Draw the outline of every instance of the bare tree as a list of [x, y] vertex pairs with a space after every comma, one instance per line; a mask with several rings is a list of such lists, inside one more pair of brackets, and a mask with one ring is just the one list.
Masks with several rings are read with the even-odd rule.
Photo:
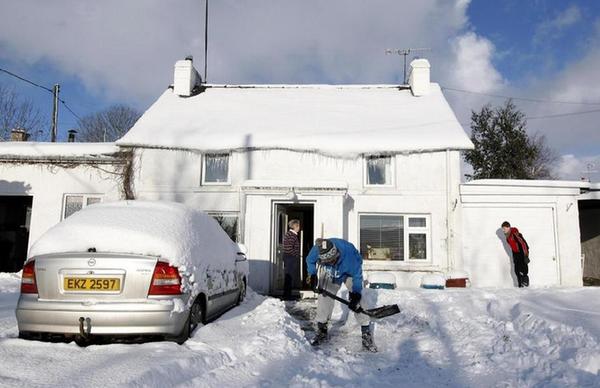
[[556, 165], [560, 157], [557, 151], [549, 146], [547, 143], [545, 135], [537, 133], [528, 139], [531, 146], [536, 157], [529, 166], [530, 172], [530, 176], [534, 179], [556, 179], [552, 171]]
[[79, 139], [84, 142], [96, 142], [115, 141], [124, 135], [135, 123], [141, 116], [140, 112], [128, 106], [119, 104], [111, 106], [104, 110], [90, 114], [82, 118], [80, 122]]
[[35, 108], [32, 102], [28, 100], [20, 98], [18, 94], [13, 89], [1, 84], [0, 85], [0, 140], [4, 141], [9, 140], [13, 129], [22, 128], [26, 130], [30, 135], [32, 140], [41, 140], [47, 137], [47, 131], [44, 130], [43, 120], [39, 110]]

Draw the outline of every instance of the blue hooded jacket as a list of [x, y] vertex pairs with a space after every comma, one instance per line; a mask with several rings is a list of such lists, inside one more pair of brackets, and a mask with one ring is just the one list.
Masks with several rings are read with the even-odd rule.
[[[327, 239], [332, 242], [340, 253], [339, 257], [334, 265], [324, 265], [325, 270], [330, 273], [335, 283], [340, 284], [344, 282], [348, 277], [352, 277], [352, 292], [357, 293], [361, 293], [363, 284], [362, 267], [362, 257], [353, 244], [342, 239], [334, 238]], [[319, 247], [314, 245], [306, 258], [308, 274], [312, 275], [317, 275], [317, 265], [319, 258]]]

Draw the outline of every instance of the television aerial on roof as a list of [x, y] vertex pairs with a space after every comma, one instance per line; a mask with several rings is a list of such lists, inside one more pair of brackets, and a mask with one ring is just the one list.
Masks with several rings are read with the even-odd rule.
[[409, 48], [405, 49], [386, 49], [385, 52], [386, 55], [393, 54], [403, 55], [404, 65], [404, 70], [403, 83], [407, 85], [406, 64], [407, 56], [412, 53], [417, 52], [431, 51], [431, 48]]

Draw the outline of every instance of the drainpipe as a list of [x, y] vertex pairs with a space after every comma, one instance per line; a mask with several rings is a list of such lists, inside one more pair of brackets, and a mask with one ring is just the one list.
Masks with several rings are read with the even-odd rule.
[[451, 195], [452, 191], [451, 182], [450, 159], [450, 150], [446, 149], [445, 154], [446, 152], [446, 215], [447, 237], [447, 251], [448, 269], [453, 271], [454, 267], [454, 225], [452, 211]]

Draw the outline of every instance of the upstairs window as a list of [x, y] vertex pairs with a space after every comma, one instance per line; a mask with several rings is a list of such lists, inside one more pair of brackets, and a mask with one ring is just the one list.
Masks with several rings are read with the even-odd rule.
[[220, 185], [229, 184], [229, 164], [230, 154], [207, 154], [204, 156], [203, 171], [203, 184], [210, 185]]
[[392, 169], [392, 157], [390, 156], [373, 155], [365, 157], [365, 175], [366, 179], [365, 184], [367, 186], [388, 186], [392, 185], [392, 178], [393, 174]]
[[65, 195], [64, 201], [63, 212], [63, 219], [67, 218], [76, 212], [82, 209], [87, 206], [92, 205], [96, 203], [100, 203], [102, 200], [102, 196], [96, 195], [76, 194], [78, 195]]

